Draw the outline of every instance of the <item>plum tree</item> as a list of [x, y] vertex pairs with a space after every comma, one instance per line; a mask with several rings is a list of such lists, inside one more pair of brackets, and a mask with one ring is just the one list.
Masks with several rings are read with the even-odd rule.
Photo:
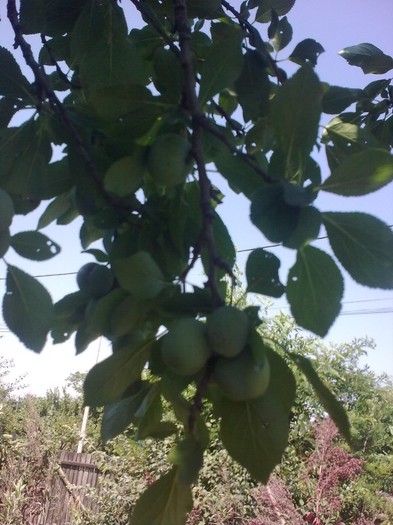
[[[222, 440], [229, 453], [257, 479], [265, 482], [285, 451], [289, 430], [289, 420], [296, 393], [296, 382], [287, 361], [291, 360], [311, 384], [324, 407], [349, 442], [350, 434], [347, 414], [318, 376], [311, 361], [291, 351], [291, 346], [261, 339], [254, 332], [264, 319], [257, 306], [237, 311], [231, 299], [237, 291], [237, 255], [228, 224], [221, 219], [221, 205], [233, 193], [241, 194], [250, 207], [246, 214], [261, 235], [261, 244], [278, 243], [296, 252], [296, 260], [286, 276], [280, 270], [280, 259], [260, 246], [250, 252], [245, 265], [246, 291], [269, 297], [286, 296], [297, 325], [324, 337], [340, 312], [343, 295], [343, 268], [358, 284], [393, 290], [393, 234], [388, 224], [366, 213], [324, 211], [321, 192], [356, 198], [381, 189], [393, 180], [393, 93], [391, 80], [381, 78], [358, 89], [328, 84], [316, 74], [323, 46], [311, 37], [295, 43], [288, 54], [294, 33], [288, 18], [295, 0], [247, 0], [239, 7], [230, 1], [162, 0], [130, 1], [135, 11], [128, 17], [128, 5], [112, 0], [19, 0], [7, 0], [7, 13], [22, 55], [34, 78], [25, 76], [13, 55], [3, 47], [0, 52], [0, 118], [0, 188], [7, 205], [0, 212], [0, 251], [7, 271], [3, 313], [6, 324], [28, 348], [40, 353], [50, 335], [55, 343], [62, 343], [74, 334], [78, 354], [96, 337], [107, 336], [114, 353], [91, 369], [83, 386], [86, 405], [106, 407], [102, 435], [115, 436], [129, 422], [136, 426], [138, 435], [157, 437], [169, 428], [177, 442], [170, 471], [150, 486], [133, 509], [132, 525], [183, 524], [192, 505], [191, 484], [197, 477], [209, 439], [203, 408], [211, 405], [218, 418]], [[10, 263], [9, 251], [38, 262], [55, 256], [61, 248], [41, 231], [50, 224], [65, 225], [78, 218], [83, 221], [77, 241], [95, 259], [78, 272], [79, 288], [54, 303], [44, 286], [35, 278]], [[341, 50], [341, 57], [367, 74], [383, 74], [393, 69], [393, 58], [372, 44], [362, 43]], [[41, 203], [47, 204], [34, 230], [18, 231], [12, 216], [30, 214]], [[324, 226], [333, 255], [313, 245]], [[164, 401], [171, 407], [178, 426], [162, 421]], [[32, 53], [29, 35], [39, 35], [40, 49]], [[326, 152], [327, 164], [322, 162], [315, 152]], [[52, 158], [57, 147], [62, 147], [62, 158]], [[15, 114], [27, 117], [17, 122]]]

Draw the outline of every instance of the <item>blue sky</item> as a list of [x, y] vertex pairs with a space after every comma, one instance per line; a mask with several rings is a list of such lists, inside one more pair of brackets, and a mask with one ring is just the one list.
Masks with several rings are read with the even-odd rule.
[[[380, 0], [370, 8], [370, 2], [350, 0], [332, 0], [328, 2], [320, 0], [298, 0], [288, 17], [294, 29], [293, 41], [279, 56], [284, 60], [297, 42], [309, 37], [318, 40], [327, 51], [320, 56], [317, 72], [321, 80], [337, 85], [361, 87], [381, 76], [364, 75], [360, 69], [349, 66], [338, 54], [343, 47], [369, 41], [387, 53], [393, 55], [393, 38], [391, 28], [393, 16], [393, 5], [391, 0]], [[361, 287], [346, 276], [343, 304], [343, 313], [365, 310], [369, 313], [346, 314], [339, 317], [327, 336], [325, 341], [344, 342], [367, 335], [375, 339], [378, 348], [367, 357], [367, 362], [377, 373], [386, 372], [393, 375], [393, 291], [385, 291]], [[39, 357], [24, 348], [12, 334], [4, 331], [0, 343], [0, 355], [14, 359], [19, 373], [28, 372], [26, 382], [33, 393], [43, 393], [46, 389], [60, 385], [71, 371], [87, 369], [95, 363], [99, 344], [98, 340], [81, 356], [75, 357], [72, 342], [54, 347], [49, 344]], [[43, 263], [30, 262], [15, 255], [7, 256], [7, 260], [34, 275], [61, 274], [76, 272], [80, 266], [92, 259], [80, 253], [80, 247], [76, 241], [78, 234], [78, 225], [74, 223], [68, 227], [48, 227], [44, 232], [63, 247], [61, 254], [51, 261]], [[270, 244], [249, 221], [248, 205], [242, 198], [231, 195], [225, 189], [225, 183], [220, 182], [228, 196], [220, 212], [224, 220], [228, 225], [238, 250], [262, 247]], [[325, 195], [318, 199], [316, 204], [322, 210], [361, 211], [375, 215], [389, 224], [393, 224], [393, 184], [370, 196], [354, 199]], [[76, 290], [75, 275], [61, 275], [56, 277], [42, 277], [41, 281], [49, 290], [54, 300]], [[10, 48], [12, 44], [12, 37], [6, 16], [4, 2], [0, 7], [0, 45]], [[294, 263], [295, 253], [283, 248], [272, 248], [272, 252], [282, 259], [281, 277], [285, 283], [289, 267]], [[12, 227], [16, 231], [36, 228], [38, 213], [31, 217], [17, 219]], [[273, 305], [272, 314], [282, 308], [288, 313], [286, 301], [280, 300]], [[109, 350], [107, 342], [103, 341], [100, 350], [100, 358], [108, 354]], [[243, 268], [248, 252], [240, 252], [238, 265]], [[322, 240], [315, 243], [318, 248], [329, 250], [327, 240]], [[5, 276], [5, 265], [0, 262], [0, 278]], [[324, 176], [328, 175], [327, 165], [321, 158]], [[4, 282], [0, 281], [0, 293]], [[134, 19], [135, 15], [130, 11], [130, 16]], [[381, 310], [391, 310], [387, 314]], [[5, 325], [0, 320], [0, 328]]]

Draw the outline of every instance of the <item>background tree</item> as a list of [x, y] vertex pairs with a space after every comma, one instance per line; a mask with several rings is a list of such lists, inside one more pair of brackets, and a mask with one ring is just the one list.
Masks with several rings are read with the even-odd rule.
[[[361, 90], [322, 83], [314, 71], [323, 45], [309, 38], [296, 44], [288, 60], [300, 67], [289, 79], [276, 55], [292, 40], [292, 29], [286, 16], [295, 1], [248, 0], [238, 9], [228, 1], [195, 2], [190, 0], [132, 2], [140, 15], [143, 27], [128, 29], [123, 9], [114, 0], [21, 1], [19, 14], [14, 0], [7, 0], [8, 16], [15, 33], [15, 40], [35, 78], [30, 84], [9, 52], [0, 48], [2, 127], [0, 134], [0, 251], [8, 270], [3, 308], [5, 322], [27, 347], [39, 353], [50, 333], [55, 343], [62, 343], [75, 333], [76, 352], [83, 352], [90, 342], [103, 335], [112, 342], [113, 354], [90, 371], [84, 383], [85, 404], [105, 407], [101, 437], [108, 441], [132, 422], [138, 426], [137, 439], [175, 436], [169, 460], [173, 467], [147, 489], [133, 510], [132, 524], [183, 523], [192, 505], [191, 485], [197, 480], [209, 439], [203, 408], [211, 405], [219, 421], [221, 441], [230, 455], [260, 481], [265, 482], [285, 451], [296, 388], [295, 374], [270, 335], [262, 337], [256, 328], [261, 322], [256, 307], [241, 309], [225, 301], [231, 294], [224, 276], [229, 276], [232, 289], [238, 284], [233, 272], [236, 254], [232, 239], [218, 212], [224, 197], [219, 188], [219, 175], [209, 173], [212, 164], [233, 190], [250, 201], [250, 220], [268, 240], [297, 251], [297, 258], [284, 285], [279, 278], [280, 259], [260, 247], [250, 253], [246, 265], [247, 292], [280, 298], [285, 292], [297, 324], [323, 337], [340, 311], [344, 283], [339, 264], [361, 285], [393, 289], [393, 235], [388, 226], [370, 214], [321, 211], [315, 206], [320, 191], [359, 197], [382, 188], [393, 179], [392, 140], [392, 88], [389, 80], [373, 81]], [[97, 260], [81, 267], [77, 279], [79, 290], [53, 304], [48, 292], [38, 281], [6, 260], [9, 248], [27, 259], [46, 260], [56, 255], [61, 247], [40, 231], [50, 223], [65, 224], [82, 215], [81, 246]], [[279, 346], [307, 379], [346, 439], [350, 440], [349, 425], [344, 410], [320, 378], [309, 358], [292, 350], [290, 340]], [[360, 44], [341, 50], [342, 57], [367, 73], [385, 73], [393, 68], [393, 59], [371, 44]], [[28, 214], [42, 201], [49, 201], [36, 230], [9, 233], [14, 214]], [[324, 226], [336, 259], [311, 244]], [[331, 175], [324, 177], [312, 153], [324, 147]], [[34, 115], [17, 127], [7, 125], [20, 109], [33, 109]], [[36, 60], [25, 35], [40, 34], [42, 48]], [[197, 287], [191, 271], [200, 260], [206, 280], [203, 287]], [[334, 115], [319, 135], [321, 114]], [[53, 147], [62, 147], [62, 158], [52, 158]], [[173, 413], [165, 418], [167, 402]]]

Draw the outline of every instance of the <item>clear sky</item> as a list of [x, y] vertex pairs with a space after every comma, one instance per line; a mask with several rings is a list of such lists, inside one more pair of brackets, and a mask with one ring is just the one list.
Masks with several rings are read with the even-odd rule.
[[[387, 54], [393, 55], [393, 34], [391, 28], [393, 17], [393, 3], [389, 0], [380, 0], [372, 5], [364, 0], [298, 0], [288, 16], [294, 30], [294, 40], [279, 56], [283, 59], [289, 55], [295, 44], [305, 38], [311, 37], [320, 42], [327, 51], [320, 56], [316, 71], [322, 80], [337, 85], [360, 87], [381, 77], [377, 75], [364, 75], [360, 69], [349, 66], [337, 53], [344, 47], [364, 42], [370, 42], [379, 47]], [[378, 348], [367, 357], [367, 362], [377, 373], [386, 372], [393, 375], [393, 292], [361, 287], [346, 276], [342, 313], [326, 337], [326, 341], [344, 342], [367, 335], [375, 339]], [[49, 344], [39, 356], [24, 348], [0, 320], [0, 355], [15, 359], [17, 373], [27, 373], [26, 381], [32, 393], [43, 393], [46, 389], [61, 385], [71, 371], [86, 370], [96, 362], [99, 341], [94, 342], [87, 351], [75, 358], [72, 340], [62, 345], [53, 346]], [[7, 255], [7, 260], [34, 275], [59, 275], [39, 278], [55, 300], [77, 289], [74, 274], [81, 265], [93, 259], [80, 253], [81, 249], [77, 241], [79, 225], [74, 223], [66, 227], [48, 227], [44, 232], [62, 246], [62, 253], [52, 260], [44, 263], [36, 263], [20, 258], [15, 254]], [[249, 221], [247, 204], [242, 198], [228, 194], [228, 198], [219, 212], [228, 225], [239, 253], [239, 266], [243, 269], [247, 254], [246, 249], [266, 246], [270, 244]], [[324, 195], [315, 204], [322, 210], [362, 211], [376, 215], [389, 225], [393, 224], [393, 184], [370, 196], [354, 199]], [[11, 49], [12, 37], [5, 11], [5, 1], [0, 4], [0, 45]], [[281, 248], [272, 248], [272, 252], [282, 259], [281, 277], [284, 282], [289, 268], [294, 262], [295, 252]], [[35, 228], [39, 214], [25, 218], [21, 217], [14, 221], [13, 231]], [[272, 316], [280, 308], [289, 313], [284, 299], [275, 302], [271, 311]], [[101, 341], [100, 358], [109, 354], [109, 347], [107, 342]], [[315, 241], [315, 246], [329, 250], [327, 240]], [[0, 279], [5, 277], [5, 265], [0, 261]], [[328, 174], [327, 166], [320, 158], [325, 177]], [[4, 287], [4, 280], [0, 280], [0, 293], [2, 297]], [[130, 18], [138, 16], [130, 10]]]

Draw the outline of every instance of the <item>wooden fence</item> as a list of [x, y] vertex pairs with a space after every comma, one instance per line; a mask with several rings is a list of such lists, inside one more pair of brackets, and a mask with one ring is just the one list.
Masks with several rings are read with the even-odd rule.
[[63, 451], [58, 458], [58, 463], [55, 467], [47, 502], [44, 510], [40, 516], [36, 518], [34, 525], [72, 525], [72, 515], [75, 510], [81, 511], [82, 513], [95, 510], [95, 503], [88, 495], [89, 489], [97, 488], [99, 471], [92, 461], [91, 454], [69, 452]]

